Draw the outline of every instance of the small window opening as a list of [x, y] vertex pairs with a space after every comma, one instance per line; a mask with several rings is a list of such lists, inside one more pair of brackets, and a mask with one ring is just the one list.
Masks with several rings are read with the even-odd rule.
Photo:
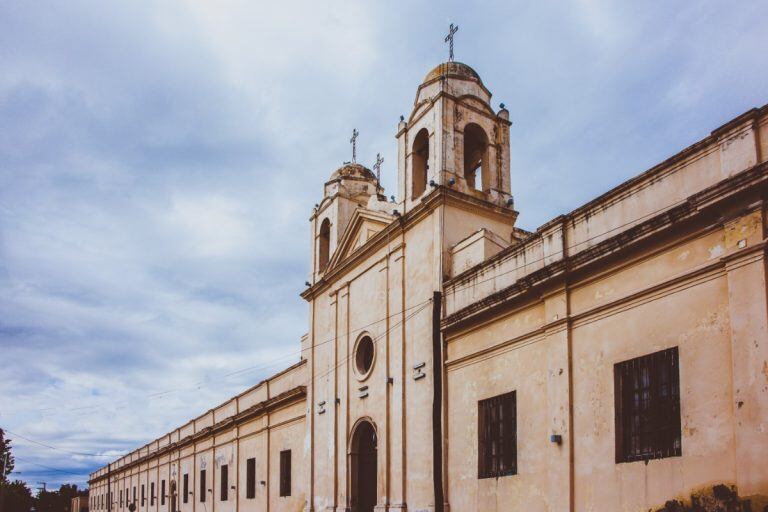
[[420, 197], [426, 189], [429, 170], [429, 136], [426, 129], [422, 129], [417, 134], [414, 140], [412, 156], [412, 199], [416, 199]]
[[229, 487], [228, 480], [228, 465], [221, 465], [221, 482], [220, 495], [221, 501], [228, 501], [228, 491]]
[[206, 478], [206, 472], [205, 468], [200, 470], [199, 485], [199, 496], [200, 494], [199, 501], [204, 503], [206, 500], [207, 487]]
[[255, 498], [256, 479], [255, 478], [255, 458], [249, 458], [246, 462], [246, 498], [251, 499]]
[[473, 123], [469, 123], [464, 130], [464, 176], [468, 186], [472, 189], [480, 191], [490, 188], [484, 177], [488, 174], [487, 165], [487, 151], [488, 147], [487, 136], [481, 127]]
[[285, 450], [280, 452], [280, 487], [279, 491], [281, 497], [291, 496], [291, 450]]
[[188, 503], [188, 499], [189, 487], [188, 488], [189, 481], [188, 474], [184, 474], [183, 477], [183, 503]]

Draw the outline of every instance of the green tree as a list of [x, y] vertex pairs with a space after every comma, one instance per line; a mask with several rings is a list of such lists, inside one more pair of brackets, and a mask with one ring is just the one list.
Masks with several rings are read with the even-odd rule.
[[6, 438], [4, 431], [0, 427], [0, 483], [5, 483], [8, 481], [7, 476], [13, 471], [15, 462], [11, 450], [11, 440]]
[[15, 480], [16, 481], [0, 484], [3, 486], [4, 512], [29, 512], [32, 508], [34, 501], [30, 490], [23, 481]]
[[79, 496], [86, 496], [88, 491], [79, 491], [76, 485], [72, 484], [62, 484], [58, 491], [40, 491], [36, 499], [35, 508], [37, 512], [70, 512], [72, 498]]

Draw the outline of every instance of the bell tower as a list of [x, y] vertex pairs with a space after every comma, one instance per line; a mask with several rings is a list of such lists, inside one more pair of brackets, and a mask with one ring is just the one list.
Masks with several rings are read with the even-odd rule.
[[370, 169], [358, 163], [346, 163], [334, 172], [324, 186], [323, 200], [315, 207], [310, 218], [313, 248], [311, 282], [315, 283], [323, 274], [340, 241], [355, 210], [368, 204], [371, 197], [377, 197], [380, 189], [377, 179]]
[[443, 185], [501, 207], [512, 208], [510, 181], [509, 113], [502, 105], [500, 111], [494, 111], [490, 104], [491, 94], [475, 71], [466, 64], [449, 61], [432, 69], [418, 88], [413, 108], [408, 118], [401, 118], [396, 137], [398, 141], [398, 193], [406, 212], [420, 203], [435, 186]]

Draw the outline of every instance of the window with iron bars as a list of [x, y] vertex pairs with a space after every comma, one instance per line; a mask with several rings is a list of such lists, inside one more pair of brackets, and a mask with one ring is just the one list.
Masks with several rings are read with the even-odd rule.
[[619, 363], [614, 365], [616, 448], [616, 463], [629, 462], [678, 456], [682, 455], [681, 436], [679, 373], [679, 362], [678, 347], [668, 349]]
[[479, 440], [478, 453], [478, 478], [496, 478], [504, 476], [517, 474], [516, 424], [516, 391], [486, 399], [478, 402], [478, 436]]

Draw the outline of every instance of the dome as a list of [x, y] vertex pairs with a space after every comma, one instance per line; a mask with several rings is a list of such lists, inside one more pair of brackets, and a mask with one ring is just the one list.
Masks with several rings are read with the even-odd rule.
[[376, 177], [371, 170], [360, 164], [356, 163], [347, 163], [332, 173], [329, 179], [329, 181], [345, 178], [356, 178], [375, 181]]
[[469, 66], [460, 62], [448, 61], [437, 66], [427, 74], [423, 82], [425, 83], [440, 77], [443, 76], [452, 76], [462, 78], [468, 78], [477, 80], [478, 82], [482, 82], [476, 71]]

